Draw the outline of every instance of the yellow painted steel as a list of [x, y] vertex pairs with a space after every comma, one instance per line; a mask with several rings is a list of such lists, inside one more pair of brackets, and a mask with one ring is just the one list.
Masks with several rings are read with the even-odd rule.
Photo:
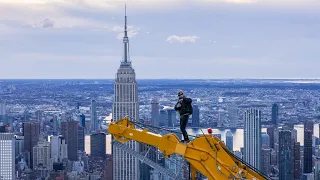
[[108, 132], [114, 136], [116, 140], [123, 143], [132, 140], [158, 147], [161, 152], [168, 158], [171, 154], [178, 154], [183, 156], [191, 164], [192, 180], [196, 179], [195, 175], [197, 170], [200, 172], [210, 180], [237, 179], [250, 179], [265, 180], [265, 178], [240, 162], [239, 160], [231, 156], [225, 151], [226, 147], [224, 143], [220, 141], [220, 139], [211, 135], [206, 135], [198, 137], [187, 144], [179, 142], [179, 138], [174, 134], [167, 134], [163, 136], [150, 132], [146, 129], [141, 130], [135, 128], [133, 123], [129, 121], [128, 117], [109, 124]]

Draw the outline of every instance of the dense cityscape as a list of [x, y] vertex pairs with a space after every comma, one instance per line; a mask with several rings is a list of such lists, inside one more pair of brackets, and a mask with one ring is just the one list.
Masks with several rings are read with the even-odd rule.
[[[174, 132], [181, 140], [180, 117], [174, 107], [178, 100], [177, 94], [181, 89], [185, 96], [192, 99], [193, 112], [187, 123], [187, 132], [192, 138], [213, 132], [226, 146], [228, 151], [251, 166], [258, 172], [271, 179], [288, 180], [320, 180], [320, 142], [319, 138], [320, 102], [320, 84], [318, 80], [292, 79], [219, 79], [211, 80], [201, 79], [159, 80], [136, 79], [136, 73], [129, 55], [129, 40], [127, 26], [127, 15], [125, 21], [123, 42], [124, 54], [114, 79], [56, 79], [0, 80], [0, 180], [26, 180], [33, 179], [60, 180], [157, 180], [190, 179], [190, 165], [186, 158], [177, 154], [167, 157], [156, 147], [134, 141], [120, 143], [109, 134], [108, 129], [111, 124], [125, 117], [141, 124], [140, 129], [148, 127], [151, 132], [162, 135]], [[200, 180], [208, 178], [198, 171], [196, 178]]]
[[[179, 89], [183, 89], [186, 95], [193, 99], [194, 113], [189, 120], [188, 132], [201, 134], [196, 129], [214, 128], [216, 132], [224, 133], [222, 139], [226, 144], [237, 156], [244, 158], [244, 145], [238, 148], [232, 144], [236, 141], [244, 141], [245, 134], [234, 138], [235, 132], [244, 128], [246, 111], [251, 108], [259, 109], [259, 118], [262, 127], [261, 138], [261, 145], [260, 158], [256, 158], [256, 162], [251, 162], [258, 167], [261, 162], [261, 170], [275, 178], [284, 179], [291, 175], [296, 179], [300, 179], [304, 176], [313, 176], [317, 177], [318, 165], [319, 128], [318, 124], [320, 103], [319, 98], [319, 85], [314, 82], [308, 84], [295, 80], [233, 80], [138, 80], [139, 111], [140, 121], [149, 124], [153, 124], [179, 131], [179, 117], [172, 108], [176, 102], [176, 94]], [[112, 168], [111, 139], [107, 132], [107, 128], [111, 118], [113, 99], [113, 80], [2, 80], [1, 85], [1, 132], [9, 132], [13, 136], [4, 135], [0, 138], [8, 138], [15, 142], [9, 151], [1, 154], [15, 151], [7, 162], [11, 162], [17, 179], [30, 179], [52, 177], [67, 177], [71, 179], [91, 178], [102, 179], [112, 179]], [[170, 171], [180, 173], [180, 164], [172, 165], [171, 163], [182, 159], [171, 157], [169, 162], [162, 162], [163, 167], [170, 166]], [[147, 168], [147, 171], [140, 172], [141, 179], [154, 179], [153, 168]], [[283, 153], [288, 153], [289, 159], [281, 159]], [[306, 128], [301, 131], [301, 126], [307, 122]], [[292, 170], [282, 175], [284, 169]], [[277, 130], [276, 126], [288, 126]], [[302, 135], [308, 133], [308, 126], [310, 130], [310, 136]], [[156, 159], [160, 165], [162, 159]], [[306, 148], [311, 148], [307, 154]], [[288, 164], [278, 164], [284, 161]], [[302, 146], [307, 143], [310, 147]], [[294, 169], [288, 166], [295, 165]], [[38, 150], [44, 153], [38, 154]]]

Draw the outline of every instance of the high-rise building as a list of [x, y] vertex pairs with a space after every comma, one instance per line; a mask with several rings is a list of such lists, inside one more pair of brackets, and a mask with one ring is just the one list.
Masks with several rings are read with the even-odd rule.
[[269, 135], [265, 132], [262, 132], [261, 137], [262, 142], [262, 146], [264, 146], [264, 145], [268, 147], [270, 147], [270, 139]]
[[171, 127], [175, 125], [177, 120], [176, 119], [176, 111], [173, 109], [167, 109], [168, 121], [168, 127]]
[[91, 112], [91, 131], [95, 132], [96, 131], [99, 129], [99, 125], [97, 115], [96, 100], [92, 99], [91, 102], [91, 110], [90, 108]]
[[313, 127], [313, 122], [311, 121], [306, 121], [304, 125], [304, 150], [303, 173], [305, 174], [312, 173], [312, 153], [313, 155], [312, 145]]
[[86, 127], [86, 118], [84, 114], [81, 114], [79, 117], [79, 121], [81, 126], [84, 128]]
[[3, 180], [12, 180], [16, 179], [15, 176], [15, 139], [13, 134], [5, 133], [0, 133], [0, 179]]
[[279, 109], [277, 104], [273, 104], [272, 107], [272, 124], [274, 125], [278, 125], [279, 121]]
[[95, 133], [91, 135], [90, 136], [90, 140], [91, 156], [94, 157], [100, 157], [104, 158], [106, 155], [106, 134], [102, 133]]
[[292, 151], [291, 147], [292, 143], [291, 132], [290, 130], [280, 129], [279, 132], [279, 180], [284, 180], [293, 179], [293, 171], [292, 167], [293, 161]]
[[317, 160], [315, 163], [315, 170], [314, 175], [315, 173], [314, 180], [320, 180], [320, 160]]
[[0, 116], [2, 116], [6, 115], [6, 103], [2, 102], [0, 102]]
[[254, 167], [260, 170], [261, 146], [261, 111], [257, 109], [251, 108], [247, 110], [246, 110], [244, 114], [244, 121], [245, 119], [244, 128], [244, 160], [248, 163], [252, 165]]
[[37, 171], [38, 167], [42, 169], [43, 168], [47, 169], [51, 169], [50, 151], [50, 143], [46, 141], [42, 140], [40, 140], [37, 144], [37, 145], [33, 147], [33, 166], [35, 171], [36, 169]]
[[231, 132], [232, 131], [227, 131], [226, 136], [226, 145], [228, 149], [232, 152], [233, 152], [233, 136]]
[[276, 166], [277, 164], [277, 156], [276, 151], [272, 150], [271, 151], [271, 155], [270, 162], [271, 166]]
[[78, 152], [77, 154], [78, 146], [78, 122], [76, 121], [63, 121], [61, 124], [61, 134], [66, 140], [67, 145], [67, 149], [68, 159], [72, 161], [77, 161], [78, 159]]
[[225, 116], [226, 114], [224, 110], [220, 109], [218, 111], [218, 116], [217, 127], [223, 127], [224, 125], [225, 120]]
[[167, 112], [165, 110], [161, 109], [160, 111], [159, 120], [159, 126], [167, 126], [168, 125]]
[[33, 147], [36, 146], [39, 140], [40, 130], [40, 123], [37, 121], [28, 121], [30, 122], [25, 122], [23, 125], [24, 146], [25, 153], [26, 152], [28, 155], [28, 165], [32, 170], [33, 166]]
[[[130, 120], [139, 121], [139, 114], [138, 91], [138, 87], [136, 79], [136, 75], [129, 57], [129, 40], [127, 30], [127, 17], [125, 13], [125, 27], [123, 40], [124, 48], [124, 52], [123, 59], [117, 72], [114, 87], [114, 92], [113, 117], [113, 121], [115, 121], [124, 118], [125, 116], [129, 116]], [[138, 160], [121, 149], [113, 146], [112, 152], [113, 156], [113, 180], [139, 180], [139, 162]], [[133, 149], [139, 151], [138, 143], [134, 141], [127, 142], [128, 147]]]
[[15, 135], [15, 155], [17, 156], [23, 153], [24, 151], [24, 136], [21, 136]]
[[53, 135], [58, 135], [59, 133], [59, 127], [58, 120], [58, 116], [54, 116], [52, 121], [53, 125]]
[[270, 146], [262, 145], [261, 154], [261, 170], [264, 174], [268, 175], [270, 172], [270, 168], [271, 162], [270, 164], [271, 156], [271, 149], [268, 147]]
[[230, 128], [235, 128], [237, 127], [238, 119], [238, 110], [235, 104], [230, 104], [229, 108], [228, 106], [229, 120], [230, 124]]
[[192, 121], [192, 127], [199, 127], [200, 125], [200, 110], [198, 105], [193, 105]]
[[4, 125], [0, 125], [0, 133], [6, 133], [6, 126]]
[[86, 129], [79, 124], [78, 127], [78, 150], [82, 152], [86, 151], [85, 150], [85, 130], [83, 129]]
[[293, 129], [291, 130], [292, 134], [292, 140], [293, 142], [297, 142], [297, 130], [295, 129]]
[[158, 99], [154, 98], [153, 100], [152, 98], [151, 107], [151, 117], [152, 125], [155, 126], [159, 126], [159, 103]]
[[298, 142], [294, 142], [294, 155], [293, 153], [294, 159], [294, 170], [293, 168], [294, 174], [294, 180], [301, 180], [301, 162], [300, 147], [300, 143]]
[[62, 136], [51, 136], [50, 139], [50, 156], [52, 160], [53, 163], [57, 163], [63, 161], [61, 160], [66, 159], [68, 158], [67, 153], [67, 146], [65, 138]]

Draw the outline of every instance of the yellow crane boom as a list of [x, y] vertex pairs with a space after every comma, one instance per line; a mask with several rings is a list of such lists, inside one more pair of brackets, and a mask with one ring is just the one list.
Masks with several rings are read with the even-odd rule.
[[128, 117], [115, 122], [111, 122], [108, 129], [108, 132], [113, 135], [116, 140], [123, 143], [133, 140], [138, 142], [143, 143], [157, 147], [165, 156], [167, 158], [173, 154], [178, 154], [182, 156], [190, 163], [192, 180], [196, 180], [196, 172], [199, 171], [210, 180], [237, 179], [252, 179], [265, 180], [266, 178], [244, 164], [234, 156], [230, 155], [224, 143], [218, 138], [209, 134], [201, 136], [193, 140], [186, 144], [184, 143], [180, 143], [179, 138], [174, 134], [167, 134], [163, 136], [148, 131], [148, 129], [135, 129], [133, 122], [129, 121]]

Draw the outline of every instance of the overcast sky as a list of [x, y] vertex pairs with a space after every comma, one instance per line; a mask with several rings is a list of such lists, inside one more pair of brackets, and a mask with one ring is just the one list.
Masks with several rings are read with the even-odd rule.
[[0, 0], [0, 78], [99, 78], [108, 79], [113, 78], [122, 58], [123, 50], [122, 42], [124, 19], [124, 3], [127, 2], [127, 7], [130, 41], [130, 55], [138, 79], [151, 78], [281, 78], [320, 78], [320, 0], [126, 0]]

